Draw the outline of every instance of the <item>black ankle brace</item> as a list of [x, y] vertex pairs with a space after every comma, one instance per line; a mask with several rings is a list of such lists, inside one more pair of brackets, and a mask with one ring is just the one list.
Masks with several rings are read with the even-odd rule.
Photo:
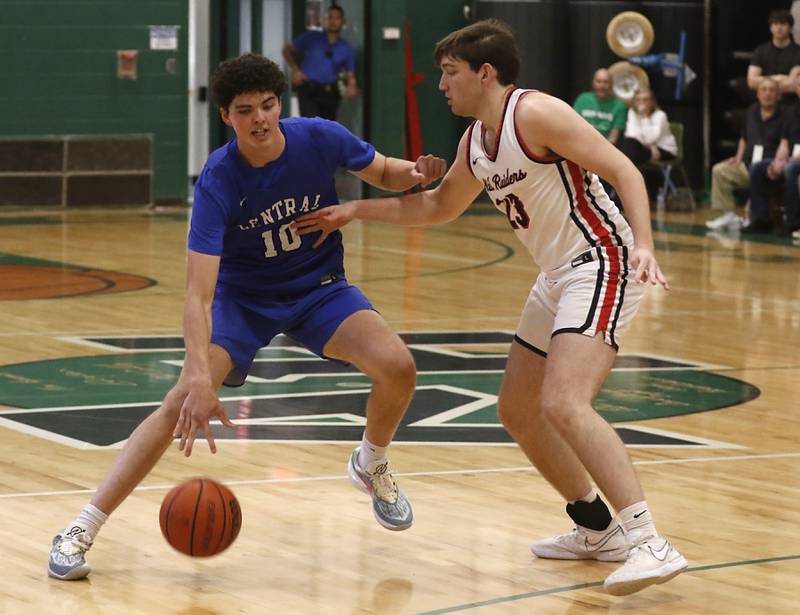
[[567, 503], [566, 508], [566, 512], [577, 525], [596, 531], [603, 531], [611, 524], [612, 517], [607, 506], [600, 496], [597, 496], [593, 502], [589, 503], [579, 500], [573, 504]]

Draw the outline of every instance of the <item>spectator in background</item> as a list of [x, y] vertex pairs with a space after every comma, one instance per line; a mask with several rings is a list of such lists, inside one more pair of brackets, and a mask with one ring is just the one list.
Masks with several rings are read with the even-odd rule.
[[[790, 112], [787, 123], [786, 156], [786, 163], [782, 171], [785, 179], [784, 202], [784, 216], [783, 225], [776, 231], [778, 236], [787, 237], [791, 236], [796, 237], [800, 229], [800, 108], [795, 107], [794, 112]], [[795, 91], [800, 97], [800, 83]]]
[[[743, 233], [769, 232], [772, 226], [769, 219], [769, 203], [766, 191], [767, 181], [784, 179], [784, 217], [782, 225], [774, 230], [776, 236], [789, 237], [800, 230], [800, 150], [800, 109], [795, 106], [788, 111], [785, 120], [785, 138], [781, 140], [774, 161], [765, 166], [759, 163], [760, 168], [756, 174], [756, 164], [751, 172], [751, 223], [742, 229]], [[796, 90], [800, 94], [800, 84]]]
[[605, 137], [610, 142], [616, 146], [625, 127], [627, 109], [624, 103], [613, 94], [611, 77], [609, 71], [605, 68], [599, 68], [594, 75], [592, 85], [593, 91], [584, 92], [578, 95], [573, 104], [573, 108]]
[[759, 84], [756, 92], [758, 101], [749, 107], [735, 157], [716, 163], [712, 170], [712, 188], [711, 203], [712, 209], [725, 210], [723, 214], [713, 220], [706, 222], [706, 226], [711, 229], [732, 228], [741, 229], [743, 220], [735, 214], [734, 189], [747, 188], [751, 185], [750, 169], [759, 162], [773, 160], [785, 131], [785, 116], [778, 105], [779, 91], [779, 84], [771, 78], [763, 78]]
[[619, 148], [638, 166], [649, 161], [668, 160], [674, 158], [677, 154], [677, 142], [671, 131], [667, 117], [664, 111], [658, 108], [654, 94], [648, 89], [641, 89], [635, 93], [632, 106], [628, 111], [624, 137]]
[[794, 25], [792, 29], [792, 35], [795, 40], [800, 40], [800, 0], [793, 0], [790, 9], [790, 13], [793, 17]]
[[[353, 47], [340, 36], [345, 20], [344, 10], [339, 5], [332, 5], [327, 11], [325, 31], [307, 30], [283, 48], [283, 55], [290, 67], [292, 74], [292, 82], [296, 89], [301, 115], [305, 117], [317, 116], [335, 121], [341, 97], [339, 87], [340, 75], [344, 78], [346, 85], [344, 92], [345, 97], [353, 97], [359, 94], [355, 74], [355, 55]], [[298, 63], [298, 51], [302, 56], [302, 63]]]
[[[619, 148], [635, 165], [640, 166], [647, 162], [673, 159], [677, 154], [677, 142], [671, 131], [667, 117], [664, 111], [658, 108], [654, 93], [649, 89], [637, 90], [632, 100], [632, 106], [628, 111], [625, 132]], [[649, 195], [655, 191], [652, 174], [646, 174], [645, 178]]]
[[772, 37], [770, 41], [766, 42], [755, 49], [747, 73], [747, 85], [752, 90], [756, 90], [764, 78], [769, 77], [776, 81], [785, 102], [797, 102], [798, 98], [795, 94], [795, 89], [800, 79], [800, 48], [792, 38], [792, 29], [794, 22], [792, 15], [788, 10], [773, 10], [770, 14], [768, 19], [769, 27]]
[[[575, 111], [597, 130], [613, 145], [617, 145], [625, 128], [627, 109], [626, 105], [613, 94], [611, 75], [606, 68], [598, 68], [594, 74], [592, 84], [593, 91], [584, 92], [578, 95], [573, 104]], [[620, 210], [625, 209], [614, 187], [604, 179], [599, 178], [606, 192]]]

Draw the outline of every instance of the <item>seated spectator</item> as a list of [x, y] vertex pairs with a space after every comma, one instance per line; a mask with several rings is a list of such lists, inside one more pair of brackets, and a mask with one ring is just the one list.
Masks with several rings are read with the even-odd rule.
[[735, 189], [751, 187], [750, 169], [759, 162], [766, 161], [767, 165], [775, 158], [780, 142], [785, 134], [785, 116], [778, 105], [779, 91], [778, 83], [770, 78], [765, 78], [760, 81], [756, 94], [758, 101], [749, 107], [735, 156], [714, 165], [712, 171], [711, 209], [725, 210], [725, 213], [713, 220], [706, 222], [707, 228], [718, 229], [726, 227], [740, 229], [743, 221], [735, 213], [735, 203], [733, 193]]
[[772, 39], [755, 48], [747, 73], [747, 84], [750, 89], [755, 90], [764, 78], [769, 77], [776, 81], [785, 103], [798, 102], [795, 89], [800, 79], [800, 48], [792, 38], [792, 28], [794, 24], [794, 20], [789, 10], [773, 10], [769, 16], [768, 21]]
[[[784, 178], [783, 202], [784, 208], [783, 224], [774, 230], [776, 236], [789, 237], [800, 229], [800, 109], [796, 106], [787, 111], [785, 138], [781, 140], [774, 161], [756, 174], [756, 164], [751, 172], [751, 222], [741, 232], [768, 232], [772, 226], [769, 219], [769, 202], [766, 196], [766, 181], [771, 180], [775, 181]], [[800, 84], [797, 91], [800, 96]]]
[[616, 145], [622, 132], [625, 128], [626, 108], [625, 104], [613, 94], [611, 77], [609, 71], [604, 68], [599, 68], [594, 75], [592, 85], [593, 91], [584, 92], [578, 95], [573, 104], [573, 108], [603, 135], [609, 142]]
[[765, 159], [752, 164], [750, 170], [750, 221], [741, 228], [742, 233], [766, 233], [773, 230], [769, 215], [769, 205], [768, 186], [770, 182], [774, 183], [783, 179], [783, 173], [787, 165], [788, 148], [787, 139], [783, 138], [780, 143], [774, 159]]
[[[592, 84], [593, 91], [584, 92], [578, 95], [573, 104], [573, 108], [590, 124], [595, 128], [613, 145], [617, 145], [625, 125], [627, 109], [625, 103], [613, 95], [611, 75], [606, 68], [598, 68], [594, 74]], [[623, 210], [623, 205], [613, 186], [602, 178], [599, 178], [606, 192], [620, 210]]]
[[656, 100], [651, 90], [643, 89], [635, 93], [632, 106], [628, 111], [625, 132], [620, 148], [637, 166], [649, 161], [668, 160], [674, 158], [677, 154], [677, 142], [671, 131], [667, 117], [664, 111], [658, 108]]

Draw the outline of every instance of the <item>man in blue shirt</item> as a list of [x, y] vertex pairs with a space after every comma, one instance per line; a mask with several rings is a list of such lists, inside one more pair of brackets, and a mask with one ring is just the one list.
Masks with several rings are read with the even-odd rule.
[[211, 154], [197, 182], [188, 241], [187, 284], [184, 312], [185, 361], [178, 381], [158, 409], [137, 427], [90, 502], [66, 528], [54, 537], [48, 565], [49, 575], [64, 580], [81, 579], [91, 572], [84, 556], [104, 522], [152, 468], [175, 437], [181, 436], [179, 447], [189, 457], [198, 432], [203, 432], [213, 454], [216, 448], [209, 422], [212, 417], [233, 428], [216, 393], [221, 384], [236, 386], [244, 382], [256, 352], [282, 332], [321, 357], [354, 364], [374, 382], [366, 407], [367, 422], [362, 442], [349, 457], [348, 472], [355, 486], [371, 495], [374, 515], [380, 524], [391, 530], [406, 530], [414, 520], [411, 505], [391, 476], [386, 451], [414, 392], [416, 372], [411, 353], [358, 288], [349, 285], [345, 279], [341, 233], [302, 238], [291, 224], [297, 216], [338, 204], [333, 173], [342, 166], [366, 182], [386, 190], [401, 191], [430, 183], [444, 174], [445, 161], [426, 155], [414, 162], [388, 158], [338, 124], [322, 119], [279, 119], [286, 78], [275, 63], [257, 54], [246, 54], [218, 65], [211, 84], [223, 121], [234, 129], [236, 138]]
[[[308, 30], [297, 37], [283, 49], [283, 55], [292, 70], [292, 81], [297, 90], [300, 114], [305, 117], [313, 117], [318, 116], [326, 119], [335, 120], [341, 97], [338, 84], [342, 74], [346, 82], [345, 96], [350, 97], [356, 96], [358, 92], [355, 74], [355, 55], [352, 46], [340, 37], [345, 20], [343, 9], [336, 4], [328, 8], [326, 31]], [[297, 62], [298, 52], [302, 55], [302, 64]]]

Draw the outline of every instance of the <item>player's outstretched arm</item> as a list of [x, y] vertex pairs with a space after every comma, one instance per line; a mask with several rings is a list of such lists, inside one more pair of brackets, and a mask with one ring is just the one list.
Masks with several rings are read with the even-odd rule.
[[184, 336], [186, 352], [184, 366], [176, 387], [183, 398], [180, 414], [173, 433], [173, 437], [181, 437], [179, 448], [187, 457], [191, 455], [194, 441], [199, 430], [204, 433], [212, 453], [216, 452], [215, 441], [208, 423], [211, 418], [216, 416], [226, 427], [235, 427], [225, 413], [212, 384], [209, 363], [209, 351], [211, 327], [211, 308], [219, 267], [220, 257], [189, 250], [187, 261], [187, 287], [184, 311]]
[[298, 218], [294, 223], [296, 230], [301, 234], [320, 232], [320, 237], [313, 246], [318, 247], [330, 233], [344, 226], [354, 219], [381, 221], [392, 224], [416, 226], [445, 223], [458, 217], [475, 199], [483, 187], [468, 168], [466, 161], [466, 138], [462, 137], [456, 160], [436, 188], [404, 196], [353, 201], [315, 211]]
[[421, 156], [414, 162], [385, 156], [376, 151], [373, 161], [363, 170], [352, 172], [363, 181], [383, 190], [394, 192], [401, 192], [412, 188], [418, 185], [425, 187], [442, 177], [446, 170], [446, 160], [429, 154]]
[[625, 213], [630, 223], [634, 237], [634, 248], [631, 255], [631, 262], [635, 269], [634, 279], [638, 282], [647, 282], [669, 288], [667, 280], [661, 271], [655, 258], [649, 211], [649, 201], [645, 185], [640, 172], [626, 156], [605, 139], [566, 103], [554, 97], [539, 93], [525, 95], [518, 108], [517, 119], [521, 134], [528, 148], [543, 153], [551, 151], [598, 175], [611, 183], [617, 191], [625, 207]]

